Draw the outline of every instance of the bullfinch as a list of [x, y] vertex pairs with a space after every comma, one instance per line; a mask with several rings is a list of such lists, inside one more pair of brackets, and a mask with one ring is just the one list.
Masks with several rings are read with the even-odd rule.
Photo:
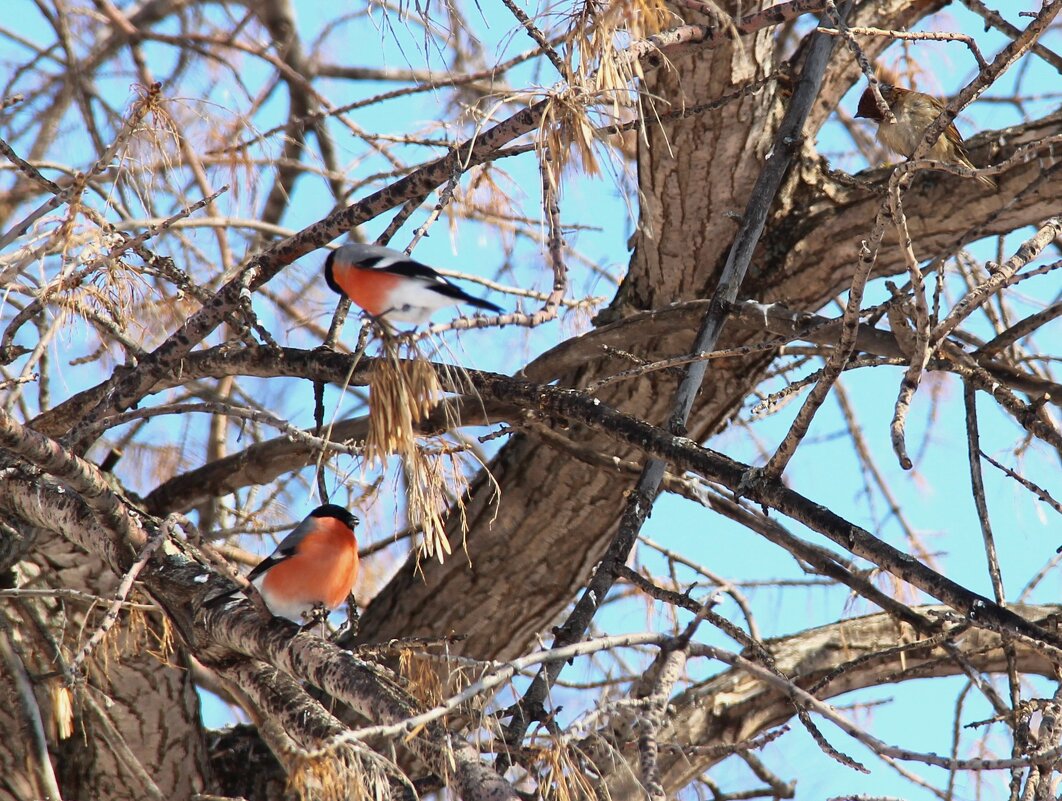
[[[855, 116], [875, 121], [878, 125], [877, 138], [886, 147], [894, 152], [909, 158], [920, 144], [926, 130], [945, 108], [945, 104], [936, 98], [917, 91], [882, 83], [879, 87], [882, 97], [896, 118], [896, 124], [891, 124], [885, 119], [877, 105], [869, 87], [862, 93]], [[961, 166], [970, 169], [976, 169], [970, 160], [962, 138], [954, 124], [949, 124], [930, 150], [927, 158]], [[996, 182], [988, 176], [978, 175], [977, 180], [988, 188], [996, 189]]]
[[[354, 530], [359, 520], [344, 508], [334, 504], [325, 504], [316, 508], [280, 542], [272, 554], [257, 565], [246, 577], [254, 584], [272, 614], [302, 624], [307, 623], [318, 609], [332, 610], [341, 605], [352, 592], [358, 573], [359, 561]], [[218, 601], [231, 597], [232, 593], [217, 597]]]
[[498, 314], [503, 310], [493, 303], [472, 296], [429, 267], [396, 250], [377, 245], [361, 244], [346, 244], [329, 253], [325, 261], [325, 276], [328, 287], [346, 297], [377, 319], [421, 325], [427, 322], [435, 311], [445, 306], [466, 303]]

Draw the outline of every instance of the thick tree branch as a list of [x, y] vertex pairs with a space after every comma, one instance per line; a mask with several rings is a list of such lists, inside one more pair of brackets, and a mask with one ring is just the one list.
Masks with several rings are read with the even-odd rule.
[[[982, 673], [998, 673], [1007, 670], [1000, 636], [982, 629], [948, 622], [946, 638], [921, 636], [886, 613], [853, 618], [766, 642], [779, 671], [820, 698], [830, 698], [862, 688], [917, 679], [964, 674], [964, 670], [954, 656], [956, 650]], [[708, 748], [740, 742], [785, 722], [793, 712], [780, 690], [736, 668], [686, 689], [670, 701], [675, 711], [662, 737], [678, 746], [661, 754], [661, 764], [666, 792], [675, 793], [723, 758]], [[1052, 658], [1027, 643], [1019, 646], [1015, 657], [1023, 673], [1054, 677], [1055, 664]], [[1014, 609], [1024, 618], [1057, 635], [1062, 607], [1019, 606]], [[634, 799], [639, 791], [624, 768], [610, 770], [609, 788], [616, 799]], [[921, 606], [913, 609], [920, 615], [931, 618], [948, 614], [944, 607]], [[902, 652], [894, 646], [903, 642]]]

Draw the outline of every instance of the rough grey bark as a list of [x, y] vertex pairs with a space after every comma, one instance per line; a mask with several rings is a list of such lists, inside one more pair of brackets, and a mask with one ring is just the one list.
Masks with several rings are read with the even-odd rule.
[[[622, 494], [630, 487], [609, 470], [593, 469], [528, 433], [510, 440], [489, 469], [501, 488], [501, 505], [493, 507], [493, 484], [477, 483], [468, 506], [470, 570], [456, 562], [423, 564], [422, 574], [412, 559], [373, 601], [363, 617], [362, 640], [453, 630], [468, 634], [464, 652], [483, 658], [505, 658], [519, 653], [534, 636], [550, 627], [599, 559], [622, 510]], [[725, 115], [700, 117], [652, 130], [638, 157], [643, 219], [629, 273], [613, 305], [616, 315], [708, 295], [737, 227], [727, 213], [739, 212], [760, 164], [783, 101], [770, 87]], [[850, 283], [860, 240], [867, 235], [881, 201], [879, 193], [840, 186], [810, 152], [780, 196], [746, 286], [748, 297], [805, 311], [816, 311]], [[904, 201], [923, 258], [944, 254], [966, 242], [1053, 214], [1062, 181], [1062, 168], [1052, 163], [1044, 171], [1036, 161], [1016, 166], [1002, 178], [999, 197], [980, 196], [959, 180], [936, 176], [918, 181]], [[656, 71], [646, 80], [649, 93], [688, 103], [704, 102], [722, 94], [735, 72], [750, 79], [773, 69], [775, 54], [758, 36], [742, 60], [728, 46], [675, 59], [676, 71]], [[701, 440], [718, 431], [760, 378], [770, 356], [715, 365], [688, 426], [691, 438]], [[581, 348], [579, 340], [565, 342], [524, 370], [528, 378], [579, 388], [603, 374], [624, 369], [630, 365], [604, 355], [592, 332], [583, 338], [595, 345]], [[644, 382], [624, 382], [597, 393], [603, 402], [653, 423], [662, 423], [674, 381], [656, 376]], [[693, 329], [656, 337], [642, 333], [641, 318], [627, 330], [621, 320], [610, 324], [617, 348], [637, 343], [639, 355], [650, 361], [687, 352]], [[1062, 130], [1062, 115], [1054, 115], [1027, 128], [987, 133], [972, 142], [975, 159], [1007, 155], [1024, 143]], [[903, 27], [939, 4], [861, 4], [852, 24]], [[856, 79], [840, 48], [836, 52], [839, 68], [830, 70], [822, 95], [834, 103]], [[878, 259], [877, 274], [894, 275], [905, 268], [890, 235]], [[605, 448], [601, 438], [571, 429], [563, 434], [591, 452]], [[749, 340], [747, 332], [724, 333], [726, 348]], [[512, 596], [528, 599], [515, 612], [507, 602]], [[812, 132], [826, 119], [823, 109], [808, 126]], [[957, 192], [972, 195], [962, 205], [950, 201]]]
[[[562, 449], [529, 426], [506, 446], [489, 468], [501, 488], [500, 507], [494, 508], [494, 485], [482, 478], [473, 489], [468, 506], [470, 568], [463, 558], [405, 566], [363, 616], [362, 641], [453, 632], [469, 635], [454, 651], [499, 660], [518, 655], [553, 623], [592, 570], [616, 524], [630, 472], [586, 463], [586, 453], [637, 461], [641, 455], [577, 424], [561, 432], [571, 447]], [[558, 346], [522, 371], [531, 380], [578, 387], [627, 364], [602, 355], [602, 344], [636, 345], [648, 360], [686, 352], [692, 333], [673, 317], [637, 313], [710, 295], [748, 193], [785, 104], [783, 88], [770, 84], [726, 109], [726, 114], [706, 114], [652, 128], [638, 155], [642, 218], [628, 277], [597, 330]], [[153, 784], [164, 797], [184, 797], [205, 789], [260, 798], [278, 795], [277, 766], [266, 759], [262, 783], [232, 781], [245, 764], [239, 754], [262, 751], [204, 738], [197, 713], [189, 650], [212, 655], [188, 609], [194, 594], [163, 569], [145, 577], [184, 639], [171, 652], [163, 619], [155, 614], [121, 627], [93, 658], [92, 681], [114, 701], [106, 713], [145, 770], [150, 785], [107, 737], [105, 721], [79, 707], [75, 738], [52, 744], [63, 786], [84, 798], [151, 797]], [[814, 154], [811, 136], [858, 74], [841, 49], [809, 128], [805, 159], [794, 169], [772, 215], [748, 288], [750, 297], [814, 311], [848, 285], [859, 240], [870, 228], [881, 194], [838, 182]], [[1057, 212], [1062, 174], [1055, 162], [1030, 161], [1007, 170], [998, 197], [979, 196], [968, 182], [938, 174], [920, 177], [904, 201], [920, 257], [942, 255], [975, 238], [1016, 228]], [[26, 485], [19, 496], [9, 484], [0, 493], [0, 507], [26, 541], [0, 530], [0, 554], [32, 548], [18, 570], [35, 571], [42, 586], [72, 588], [110, 598], [125, 564], [116, 557], [115, 533], [88, 514], [41, 521]], [[733, 742], [789, 717], [791, 708], [749, 678], [735, 671], [680, 696], [672, 733], [683, 745]], [[779, 67], [774, 30], [764, 30], [732, 45], [688, 52], [646, 77], [646, 92], [674, 109], [716, 98], [738, 83], [766, 76]], [[193, 473], [129, 504], [158, 514], [187, 509], [197, 502], [305, 465], [309, 455], [295, 447], [260, 447], [210, 467], [211, 485]], [[829, 634], [811, 631], [775, 645], [782, 670], [809, 683], [838, 665], [838, 631], [851, 651], [881, 649], [899, 640], [890, 620], [839, 623]], [[699, 441], [718, 431], [762, 375], [771, 355], [714, 366], [688, 430]], [[616, 384], [599, 394], [603, 402], [650, 422], [661, 423], [674, 387], [668, 377]], [[99, 619], [75, 602], [32, 603], [48, 634], [73, 651]], [[985, 134], [971, 142], [975, 163], [1002, 159], [1023, 143], [1062, 131], [1062, 114], [1018, 128]], [[0, 800], [35, 797], [41, 792], [16, 742], [0, 741]], [[907, 28], [942, 2], [859, 3], [852, 23]], [[253, 620], [243, 618], [224, 656], [245, 652], [298, 672], [290, 655], [276, 651], [278, 634], [264, 644]], [[36, 420], [37, 431], [58, 437], [67, 434], [83, 412], [103, 400], [104, 390], [92, 390]], [[959, 644], [981, 670], [999, 670], [999, 654], [989, 635], [973, 630]], [[189, 353], [186, 373], [160, 371], [156, 390], [201, 376], [221, 376], [237, 362], [220, 358], [196, 374], [196, 353]], [[905, 678], [885, 662], [866, 664], [831, 690]], [[462, 782], [470, 794], [497, 780], [461, 746]], [[677, 792], [711, 761], [663, 764], [667, 792]], [[6, 681], [0, 683], [0, 731], [24, 728]], [[348, 676], [324, 657], [308, 656], [324, 688], [335, 691]], [[29, 632], [37, 625], [26, 604], [2, 607], [6, 629]], [[880, 275], [902, 272], [903, 258], [888, 237], [877, 266]], [[270, 264], [274, 274], [291, 254], [305, 252], [324, 229], [318, 226]], [[146, 26], [174, 10], [168, 3], [149, 3], [132, 21]], [[1024, 671], [1047, 672], [1042, 654], [1023, 648], [1017, 656]], [[943, 674], [955, 666], [933, 653], [917, 666]], [[36, 675], [51, 671], [44, 646], [26, 666]], [[727, 693], [741, 696], [721, 716], [705, 714]], [[502, 398], [486, 417], [519, 420]], [[128, 41], [117, 33], [102, 45], [96, 60]], [[381, 720], [398, 713], [373, 707], [376, 695], [360, 709]], [[531, 113], [522, 116], [504, 136], [533, 128]], [[755, 338], [747, 327], [734, 327], [731, 345]], [[619, 782], [614, 797], [636, 797], [640, 789]], [[425, 193], [445, 170], [441, 167], [414, 188]], [[347, 432], [362, 431], [362, 421], [350, 421]], [[50, 699], [37, 698], [47, 718]], [[307, 713], [321, 711], [302, 698]]]

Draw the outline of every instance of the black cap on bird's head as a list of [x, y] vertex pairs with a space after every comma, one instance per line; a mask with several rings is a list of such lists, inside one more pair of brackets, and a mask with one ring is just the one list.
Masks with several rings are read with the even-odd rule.
[[334, 265], [336, 254], [336, 250], [331, 250], [327, 256], [324, 265], [324, 271], [326, 283], [330, 289], [340, 295], [344, 295], [343, 290], [335, 279], [334, 272]]
[[312, 511], [309, 516], [313, 518], [333, 518], [338, 520], [353, 530], [360, 522], [358, 518], [343, 507], [336, 504], [323, 504]]
[[[884, 118], [876, 102], [870, 86], [861, 94], [855, 118], [866, 118], [880, 123]], [[894, 89], [890, 84], [879, 83], [878, 86], [883, 99], [891, 108], [894, 97]]]

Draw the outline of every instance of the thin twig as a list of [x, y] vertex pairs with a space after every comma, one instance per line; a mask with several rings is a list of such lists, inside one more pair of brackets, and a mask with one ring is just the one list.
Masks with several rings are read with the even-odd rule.
[[16, 650], [9, 626], [4, 618], [0, 615], [0, 661], [13, 685], [18, 706], [25, 724], [24, 732], [28, 733], [29, 747], [22, 750], [23, 758], [26, 762], [31, 763], [46, 801], [63, 801], [52, 763], [40, 708], [35, 696], [33, 684], [22, 658]]
[[[938, 31], [920, 31], [916, 32], [889, 30], [871, 27], [849, 27], [845, 30], [850, 34], [882, 37], [901, 40], [957, 41], [964, 44], [970, 49], [978, 63], [979, 70], [987, 67], [987, 63], [972, 37], [968, 35], [959, 33]], [[819, 27], [819, 31], [832, 35], [843, 35], [842, 31]]]
[[119, 584], [113, 600], [102, 621], [89, 639], [82, 647], [68, 665], [68, 676], [72, 678], [79, 672], [84, 661], [91, 652], [102, 640], [118, 620], [126, 599], [137, 577], [156, 551], [170, 535], [175, 521], [172, 516], [164, 522], [159, 531], [142, 549], [136, 560], [129, 568]]
[[895, 173], [890, 177], [888, 197], [893, 221], [907, 268], [911, 288], [914, 334], [909, 354], [910, 362], [901, 382], [891, 426], [891, 436], [893, 448], [903, 469], [910, 470], [913, 464], [907, 453], [904, 435], [906, 416], [930, 356], [929, 345], [930, 319], [921, 272], [913, 250], [913, 244], [901, 200], [901, 178]]
[[931, 343], [935, 346], [965, 319], [997, 292], [1007, 285], [1008, 281], [1024, 266], [1040, 255], [1040, 253], [1062, 233], [1062, 217], [1055, 217], [1050, 219], [1038, 230], [1036, 234], [1024, 242], [1011, 257], [1001, 264], [990, 262], [986, 265], [990, 276], [979, 285], [968, 292], [952, 309], [945, 319], [932, 330]]
[[[1023, 31], [1012, 25], [997, 12], [989, 8], [980, 0], [960, 0], [965, 6], [979, 15], [990, 25], [1012, 39], [1018, 38]], [[1036, 42], [1032, 47], [1031, 51], [1049, 63], [1062, 74], [1062, 58], [1040, 42]]]
[[1033, 493], [1042, 501], [1046, 503], [1059, 514], [1062, 514], [1062, 503], [1053, 498], [1051, 494], [1038, 485], [1002, 464], [983, 451], [980, 451], [979, 455], [995, 467]]
[[569, 80], [569, 71], [564, 62], [545, 36], [523, 10], [512, 0], [503, 0], [504, 4], [523, 27], [555, 67], [559, 75], [565, 80]]
[[[765, 224], [768, 211], [790, 162], [800, 147], [804, 122], [816, 98], [834, 43], [828, 36], [816, 35], [812, 39], [803, 71], [776, 135], [772, 151], [752, 190], [740, 230], [730, 251], [716, 290], [690, 351], [703, 352], [714, 349], [731, 305], [736, 298]], [[614, 582], [617, 568], [625, 562], [650, 511], [666, 471], [666, 461], [649, 459], [635, 487], [630, 494], [617, 532], [589, 583], [568, 618], [557, 631], [554, 646], [559, 647], [579, 641]], [[505, 730], [505, 741], [511, 746], [520, 742], [533, 719], [540, 715], [550, 686], [564, 664], [552, 663], [540, 671], [512, 712], [512, 718]], [[690, 365], [675, 395], [668, 426], [675, 435], [685, 431], [685, 425], [707, 369], [707, 361], [697, 361]], [[498, 769], [507, 767], [508, 758], [499, 756]]]
[[[821, 376], [809, 394], [775, 453], [762, 470], [762, 475], [772, 479], [780, 476], [790, 461], [807, 432], [813, 418], [828, 394], [831, 387], [843, 371], [854, 350], [859, 324], [859, 315], [864, 291], [876, 259], [885, 232], [887, 200], [879, 210], [869, 241], [864, 241], [861, 246], [857, 270], [852, 280], [842, 322], [841, 335], [836, 347], [821, 371]], [[749, 480], [758, 480], [758, 475], [752, 475]]]

